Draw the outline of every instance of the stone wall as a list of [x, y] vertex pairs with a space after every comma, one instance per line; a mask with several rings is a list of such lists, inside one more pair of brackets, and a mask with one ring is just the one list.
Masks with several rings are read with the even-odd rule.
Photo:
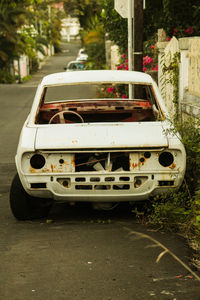
[[182, 114], [185, 119], [188, 116], [198, 119], [200, 118], [200, 37], [182, 38], [178, 40], [174, 37], [173, 37], [170, 42], [166, 42], [166, 39], [158, 41], [157, 45], [159, 50], [159, 56], [158, 61], [159, 65], [158, 80], [158, 85], [171, 117], [174, 113], [173, 94], [173, 86], [169, 82], [169, 77], [163, 71], [163, 65], [169, 65], [172, 61], [175, 54], [180, 53], [179, 75], [179, 110]]
[[160, 91], [166, 106], [171, 117], [173, 116], [175, 112], [175, 108], [173, 102], [174, 85], [170, 82], [170, 77], [169, 72], [162, 72], [164, 66], [169, 67], [172, 61], [173, 61], [174, 56], [178, 51], [179, 53], [179, 44], [176, 38], [174, 37], [173, 37], [170, 42], [159, 42], [158, 45], [160, 51], [159, 58], [159, 75], [158, 83], [159, 85]]

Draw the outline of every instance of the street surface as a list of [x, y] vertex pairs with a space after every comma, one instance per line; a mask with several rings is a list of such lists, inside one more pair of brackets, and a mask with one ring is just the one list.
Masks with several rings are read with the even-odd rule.
[[[78, 42], [63, 45], [63, 53], [50, 58], [38, 73], [34, 75], [29, 82], [22, 84], [0, 85], [0, 139], [1, 143], [0, 152], [0, 300], [82, 300], [130, 300], [155, 299], [200, 300], [200, 281], [175, 258], [177, 257], [199, 276], [199, 275], [190, 262], [191, 253], [184, 239], [174, 234], [158, 232], [138, 223], [131, 208], [125, 205], [119, 206], [113, 211], [96, 211], [86, 204], [70, 207], [65, 204], [58, 204], [53, 207], [47, 219], [38, 220], [31, 222], [19, 222], [12, 216], [9, 206], [9, 190], [12, 179], [16, 171], [14, 162], [14, 158], [21, 128], [29, 112], [37, 85], [43, 76], [50, 73], [63, 71], [63, 67], [71, 60], [75, 59], [80, 46]], [[171, 251], [162, 256], [160, 255], [166, 248]]]

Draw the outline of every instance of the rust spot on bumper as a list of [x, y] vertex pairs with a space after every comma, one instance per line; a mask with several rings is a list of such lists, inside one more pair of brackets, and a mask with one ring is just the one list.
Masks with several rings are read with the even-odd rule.
[[168, 168], [172, 169], [176, 168], [176, 164], [174, 163]]

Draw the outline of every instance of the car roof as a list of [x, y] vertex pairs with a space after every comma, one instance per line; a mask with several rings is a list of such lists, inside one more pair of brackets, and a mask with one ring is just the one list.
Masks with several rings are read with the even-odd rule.
[[43, 86], [59, 85], [68, 84], [76, 84], [97, 83], [107, 83], [105, 82], [112, 83], [110, 82], [117, 83], [132, 83], [132, 82], [140, 84], [144, 83], [145, 84], [152, 84], [153, 80], [151, 76], [142, 72], [131, 71], [113, 70], [88, 70], [84, 71], [76, 71], [76, 73], [70, 72], [64, 72], [51, 74], [46, 76], [42, 79], [41, 84]]

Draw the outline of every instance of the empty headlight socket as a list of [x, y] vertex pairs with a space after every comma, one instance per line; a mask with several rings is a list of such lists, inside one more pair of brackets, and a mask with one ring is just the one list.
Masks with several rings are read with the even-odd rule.
[[46, 162], [45, 157], [43, 155], [39, 154], [35, 153], [37, 154], [35, 154], [31, 157], [30, 162], [31, 167], [35, 169], [39, 169], [43, 168]]
[[159, 161], [160, 165], [164, 167], [168, 167], [172, 165], [174, 161], [174, 157], [173, 154], [167, 151], [163, 152], [159, 155]]

